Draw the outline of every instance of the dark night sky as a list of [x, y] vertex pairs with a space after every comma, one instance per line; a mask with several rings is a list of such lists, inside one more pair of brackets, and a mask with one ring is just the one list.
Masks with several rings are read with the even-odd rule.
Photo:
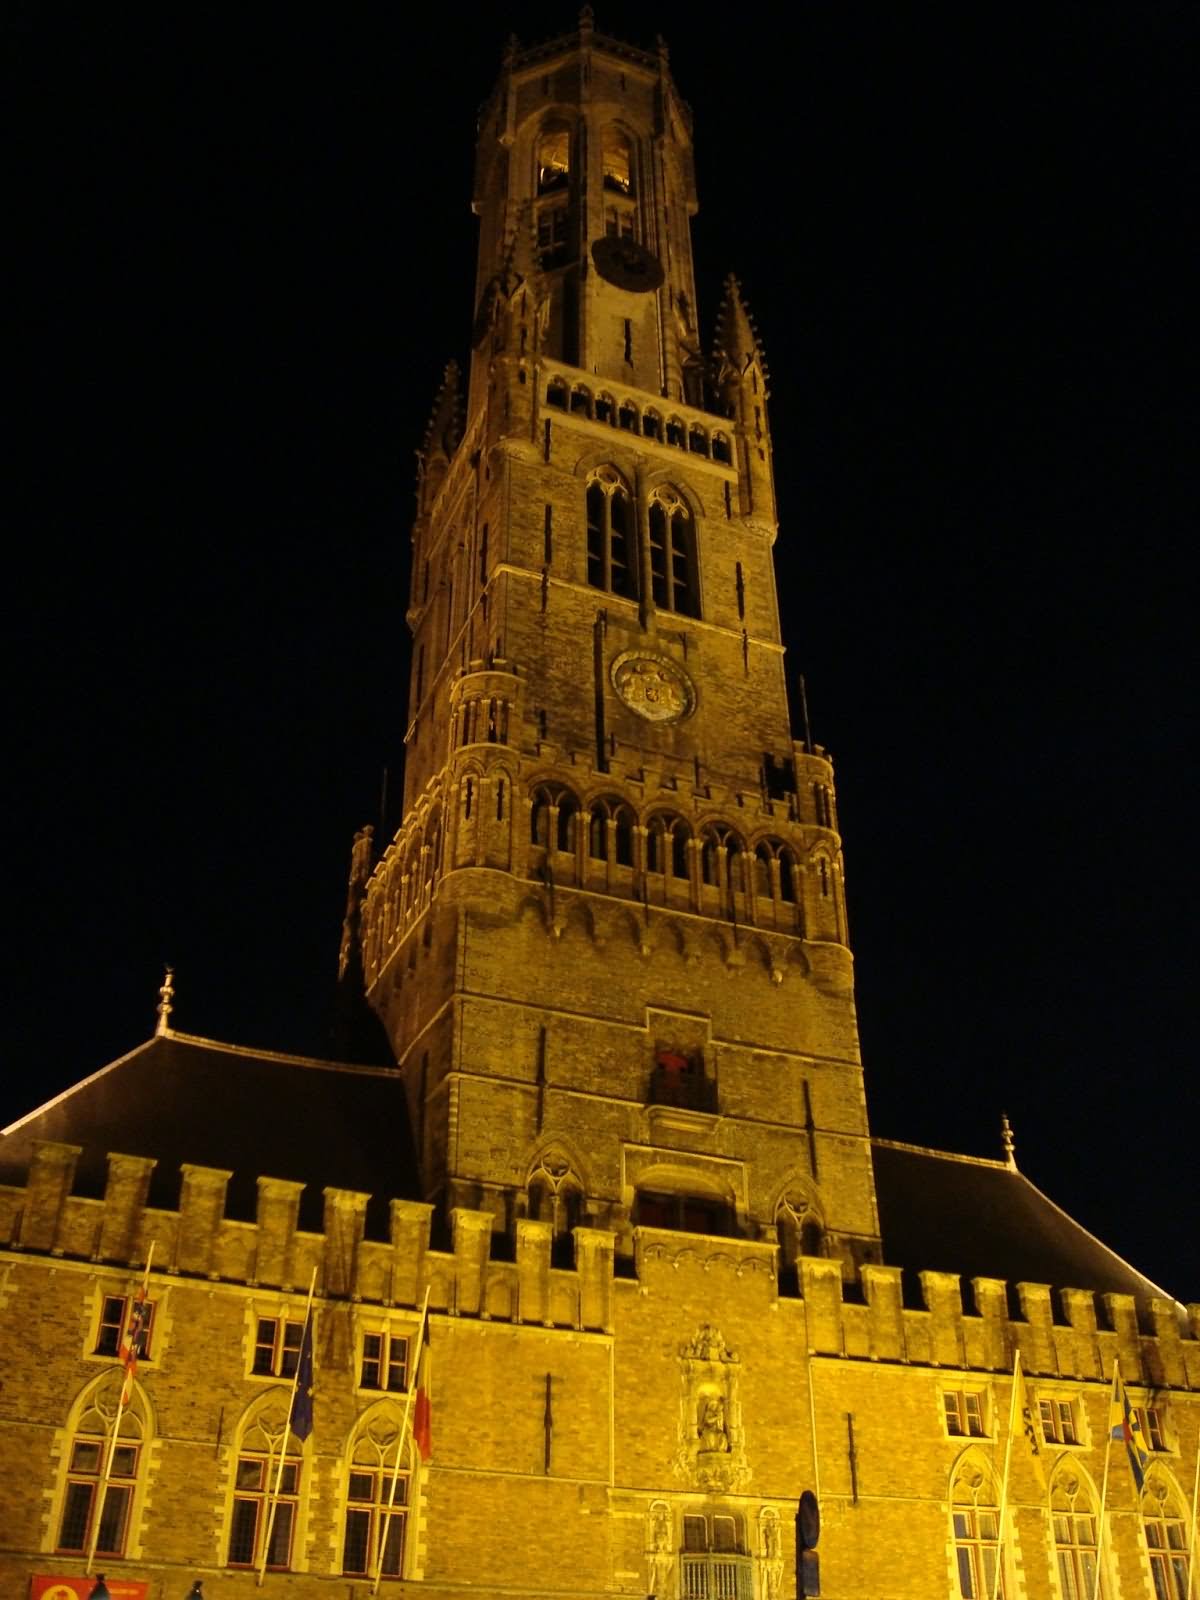
[[[777, 553], [791, 673], [807, 673], [815, 734], [836, 756], [872, 1128], [885, 1136], [994, 1156], [1007, 1108], [1025, 1172], [1135, 1264], [1183, 1298], [1200, 1298], [1195, 1232], [1193, 700], [1187, 667], [1195, 529], [1196, 381], [1192, 273], [1177, 221], [1191, 205], [1196, 12], [1183, 6], [1034, 8], [765, 7], [749, 22], [625, 4], [600, 7], [598, 27], [643, 45], [666, 32], [677, 82], [695, 109], [701, 210], [693, 232], [709, 330], [723, 273], [741, 276], [768, 349], [781, 524]], [[9, 13], [6, 53], [17, 87], [10, 198], [17, 506], [9, 522], [12, 994], [6, 1013], [4, 1113], [14, 1116], [147, 1036], [163, 961], [177, 965], [178, 1027], [215, 1038], [320, 1054], [326, 1032], [351, 834], [378, 812], [381, 768], [399, 778], [408, 651], [404, 613], [414, 457], [443, 363], [467, 349], [475, 225], [469, 210], [474, 110], [489, 89], [509, 25], [527, 42], [574, 26], [574, 7], [538, 5], [514, 13], [456, 8], [403, 28], [396, 8], [171, 8], [136, 25], [101, 12], [48, 26], [35, 6]]]

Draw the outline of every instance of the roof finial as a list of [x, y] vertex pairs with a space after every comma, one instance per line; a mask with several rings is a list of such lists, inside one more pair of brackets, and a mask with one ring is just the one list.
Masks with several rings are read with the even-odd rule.
[[169, 1021], [173, 1007], [174, 992], [173, 979], [173, 968], [168, 965], [164, 970], [164, 979], [159, 991], [159, 1003], [157, 1009], [157, 1023], [155, 1032], [156, 1036], [166, 1036], [170, 1031]]
[[1003, 1149], [1007, 1166], [1012, 1170], [1017, 1170], [1017, 1164], [1015, 1158], [1015, 1141], [1011, 1124], [1007, 1113], [1003, 1112], [1001, 1121], [1002, 1125], [1001, 1132]]

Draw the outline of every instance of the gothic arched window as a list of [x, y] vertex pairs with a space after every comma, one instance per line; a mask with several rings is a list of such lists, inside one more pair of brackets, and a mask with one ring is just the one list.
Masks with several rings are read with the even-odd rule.
[[603, 467], [595, 470], [589, 479], [586, 492], [587, 530], [587, 580], [591, 586], [630, 598], [636, 598], [637, 589], [634, 550], [631, 496], [624, 481], [613, 468]]
[[735, 890], [743, 888], [742, 871], [743, 845], [737, 834], [731, 829], [722, 825], [711, 825], [705, 828], [701, 836], [701, 877], [703, 884], [718, 888], [722, 887], [721, 865], [721, 850], [724, 849], [725, 881]]
[[690, 509], [679, 495], [671, 489], [663, 487], [654, 491], [649, 508], [649, 534], [653, 599], [660, 609], [692, 617], [700, 616], [695, 553], [695, 529]]
[[1074, 1473], [1064, 1472], [1056, 1475], [1051, 1492], [1051, 1509], [1056, 1559], [1062, 1600], [1092, 1600], [1097, 1593], [1102, 1597], [1107, 1593], [1101, 1575], [1101, 1589], [1096, 1591], [1097, 1520], [1093, 1498]]
[[1156, 1472], [1148, 1479], [1142, 1499], [1143, 1523], [1155, 1600], [1189, 1600], [1189, 1559], [1187, 1525], [1184, 1504], [1164, 1474]]
[[281, 1571], [292, 1567], [295, 1532], [299, 1520], [303, 1446], [290, 1430], [287, 1391], [281, 1390], [264, 1399], [239, 1430], [235, 1464], [227, 1553], [228, 1566], [257, 1568], [266, 1549], [266, 1567]]
[[88, 1552], [97, 1516], [96, 1556], [121, 1556], [126, 1553], [146, 1438], [145, 1408], [136, 1385], [123, 1412], [112, 1455], [112, 1464], [103, 1497], [101, 1491], [106, 1459], [124, 1377], [120, 1369], [98, 1382], [80, 1407], [71, 1432], [56, 1548], [62, 1552]]
[[631, 141], [617, 129], [607, 129], [603, 136], [603, 186], [609, 192], [630, 198], [634, 192], [632, 152]]
[[531, 792], [531, 844], [547, 847], [551, 845], [561, 851], [572, 850], [574, 842], [574, 819], [578, 811], [578, 802], [570, 790], [558, 785], [540, 784]]
[[549, 123], [543, 128], [537, 144], [536, 165], [537, 191], [539, 195], [552, 193], [568, 188], [570, 173], [570, 129], [565, 123]]
[[[966, 1462], [957, 1471], [952, 1488], [952, 1525], [959, 1597], [963, 1600], [991, 1600], [994, 1590], [999, 1547], [999, 1514], [995, 1488], [988, 1474], [974, 1462]], [[998, 1594], [1006, 1594], [1002, 1574]]]
[[776, 1208], [775, 1220], [784, 1263], [794, 1266], [799, 1256], [822, 1257], [826, 1256], [826, 1239], [824, 1226], [819, 1215], [806, 1196], [800, 1193], [790, 1192], [780, 1200]]
[[342, 1571], [348, 1575], [373, 1576], [378, 1568], [383, 1577], [397, 1578], [402, 1575], [410, 1495], [410, 1463], [402, 1451], [403, 1436], [402, 1417], [395, 1405], [386, 1404], [372, 1409], [360, 1423], [350, 1450], [343, 1536]]
[[685, 879], [689, 876], [687, 848], [691, 833], [683, 818], [660, 814], [650, 820], [647, 830], [647, 871]]
[[615, 799], [603, 799], [595, 801], [591, 808], [589, 824], [589, 855], [596, 860], [609, 860], [609, 840], [611, 836], [611, 860], [613, 864], [632, 867], [633, 863], [633, 837], [636, 818], [630, 807]]

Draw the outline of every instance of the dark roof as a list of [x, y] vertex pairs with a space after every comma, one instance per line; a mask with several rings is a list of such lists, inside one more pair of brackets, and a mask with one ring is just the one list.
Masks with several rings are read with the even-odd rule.
[[388, 1199], [417, 1197], [409, 1117], [399, 1072], [250, 1050], [174, 1033], [157, 1036], [14, 1123], [0, 1135], [0, 1183], [24, 1185], [33, 1140], [50, 1140], [82, 1145], [74, 1193], [102, 1196], [109, 1151], [157, 1158], [148, 1203], [170, 1209], [178, 1208], [182, 1162], [232, 1170], [225, 1214], [248, 1220], [255, 1216], [257, 1178], [261, 1175], [303, 1182], [301, 1225], [321, 1228], [326, 1185], [371, 1193], [376, 1199], [368, 1214], [368, 1233], [386, 1238]]
[[960, 1273], [965, 1287], [976, 1276], [1070, 1288], [1133, 1294], [1144, 1312], [1150, 1297], [1171, 1298], [1074, 1221], [1016, 1169], [1002, 1163], [873, 1140], [874, 1165], [885, 1263], [906, 1268], [906, 1276], [922, 1269]]

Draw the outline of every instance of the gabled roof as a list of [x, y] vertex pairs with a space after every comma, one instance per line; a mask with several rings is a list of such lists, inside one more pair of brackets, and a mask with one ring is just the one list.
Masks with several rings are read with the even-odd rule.
[[144, 1043], [0, 1132], [0, 1183], [24, 1185], [34, 1140], [53, 1140], [82, 1146], [73, 1192], [97, 1197], [103, 1194], [109, 1152], [156, 1157], [148, 1204], [173, 1209], [179, 1207], [180, 1167], [184, 1162], [231, 1170], [225, 1214], [249, 1220], [255, 1216], [257, 1177], [263, 1175], [306, 1183], [301, 1209], [301, 1226], [321, 1228], [324, 1186], [364, 1191], [377, 1198], [368, 1218], [368, 1232], [386, 1238], [386, 1201], [417, 1196], [408, 1110], [398, 1071], [329, 1062], [232, 1046], [170, 1031]]
[[969, 1304], [969, 1280], [978, 1276], [1046, 1285], [1134, 1295], [1144, 1312], [1151, 1297], [1174, 1298], [1134, 1269], [1067, 1214], [1015, 1168], [1003, 1162], [950, 1154], [877, 1139], [872, 1143], [885, 1263], [913, 1272], [937, 1269], [961, 1275]]

